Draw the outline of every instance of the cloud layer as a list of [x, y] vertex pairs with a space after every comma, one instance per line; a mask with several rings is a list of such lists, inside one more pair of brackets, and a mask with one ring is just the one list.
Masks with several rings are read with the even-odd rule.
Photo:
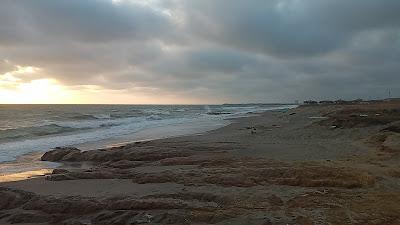
[[40, 73], [25, 76], [21, 73], [18, 78], [28, 82], [33, 79], [53, 78], [68, 87], [95, 86], [106, 90], [135, 95], [142, 94], [149, 97], [151, 103], [160, 101], [150, 99], [163, 95], [188, 103], [213, 102], [278, 102], [309, 99], [340, 98], [386, 98], [389, 88], [393, 95], [400, 95], [400, 13], [400, 1], [349, 0], [252, 0], [248, 1], [234, 0], [118, 0], [57, 0], [5, 0], [0, 2], [0, 74], [15, 70], [15, 65], [40, 67]]

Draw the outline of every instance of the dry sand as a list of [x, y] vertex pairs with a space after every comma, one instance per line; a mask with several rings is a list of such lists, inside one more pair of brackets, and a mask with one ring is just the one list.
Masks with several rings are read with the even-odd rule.
[[[45, 177], [0, 184], [0, 224], [105, 224], [247, 224], [251, 225], [288, 224], [400, 224], [400, 170], [399, 166], [400, 138], [400, 102], [361, 105], [300, 107], [286, 112], [277, 111], [235, 120], [232, 124], [206, 134], [134, 143], [118, 147], [83, 152], [73, 149], [59, 149], [45, 154], [41, 159], [67, 163], [64, 167]], [[74, 167], [74, 163], [80, 165], [84, 162], [84, 166]], [[255, 133], [250, 131], [255, 127]]]

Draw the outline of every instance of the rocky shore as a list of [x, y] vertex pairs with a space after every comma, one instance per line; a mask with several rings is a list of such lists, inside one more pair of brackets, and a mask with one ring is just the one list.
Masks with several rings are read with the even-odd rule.
[[241, 224], [245, 225], [292, 224], [308, 225], [315, 224], [380, 224], [391, 225], [400, 224], [400, 132], [400, 103], [394, 101], [359, 105], [313, 106], [301, 107], [287, 111], [275, 111], [236, 120], [230, 125], [202, 135], [138, 142], [113, 148], [84, 151], [74, 148], [58, 148], [44, 154], [41, 160], [64, 163], [64, 166], [43, 177], [0, 184], [0, 224], [39, 224], [76, 225], [91, 224], [96, 225], [127, 224]]

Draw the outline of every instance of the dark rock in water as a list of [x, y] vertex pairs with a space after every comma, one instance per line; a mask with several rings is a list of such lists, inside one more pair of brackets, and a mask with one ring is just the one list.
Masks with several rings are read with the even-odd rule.
[[73, 147], [66, 147], [60, 148], [62, 147], [58, 147], [53, 150], [45, 153], [41, 158], [42, 161], [50, 161], [54, 162], [63, 161], [73, 161], [72, 159], [76, 158], [81, 152], [82, 151], [78, 149]]
[[227, 112], [209, 112], [206, 114], [211, 115], [228, 115], [232, 113]]

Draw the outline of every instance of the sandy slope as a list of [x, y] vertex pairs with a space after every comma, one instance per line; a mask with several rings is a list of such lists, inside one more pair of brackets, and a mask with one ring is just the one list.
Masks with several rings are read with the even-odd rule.
[[[279, 111], [236, 120], [233, 124], [203, 135], [158, 140], [131, 144], [124, 146], [86, 152], [70, 149], [61, 149], [44, 154], [43, 159], [53, 161], [66, 161], [73, 163], [90, 162], [90, 168], [81, 169], [55, 170], [52, 175], [18, 182], [2, 183], [0, 189], [0, 224], [35, 222], [32, 224], [400, 224], [400, 201], [399, 135], [397, 131], [397, 115], [400, 103], [351, 106], [324, 106], [302, 107], [287, 112]], [[250, 127], [256, 127], [256, 132], [252, 134]], [[358, 118], [362, 114], [370, 114], [365, 118]]]

